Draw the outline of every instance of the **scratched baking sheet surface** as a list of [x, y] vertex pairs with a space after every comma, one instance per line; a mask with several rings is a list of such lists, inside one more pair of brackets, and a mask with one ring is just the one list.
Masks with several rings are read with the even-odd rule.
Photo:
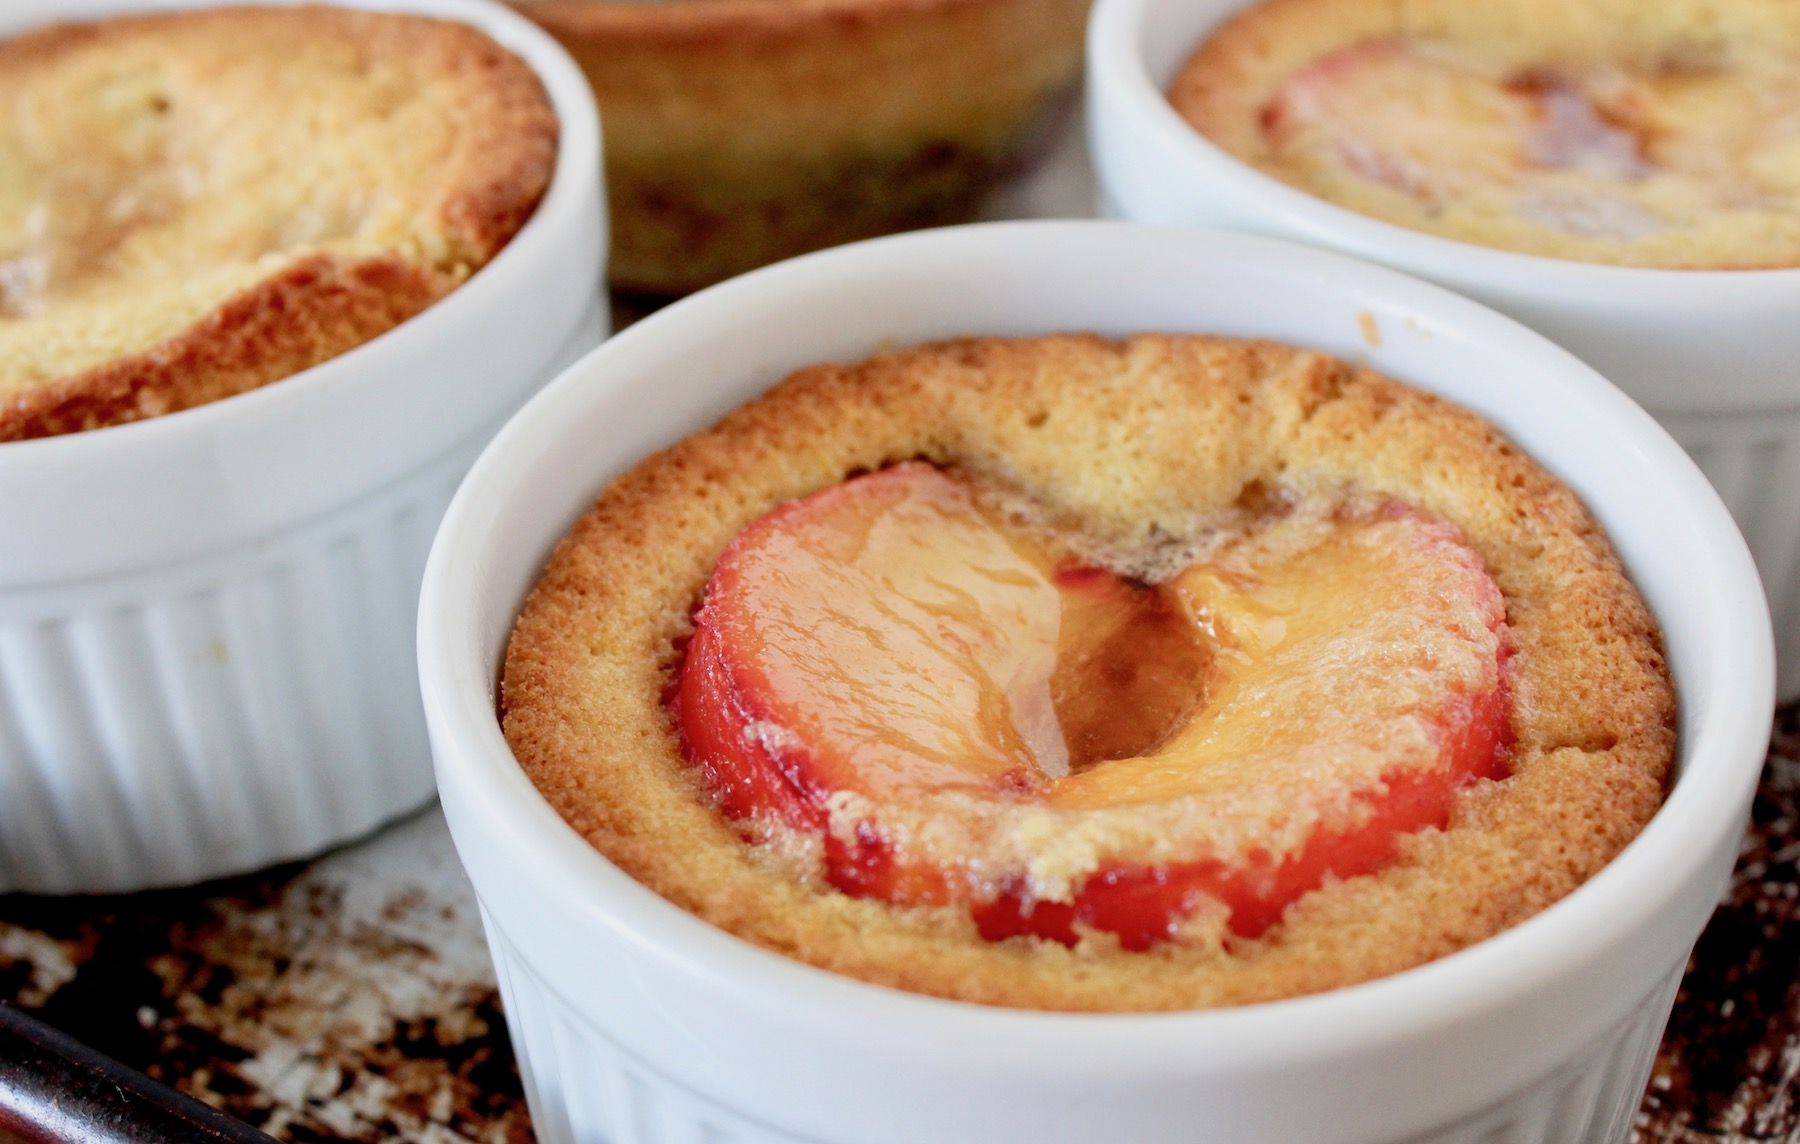
[[[472, 897], [435, 808], [312, 864], [194, 889], [105, 898], [0, 897], [0, 992], [87, 1044], [288, 1141], [529, 1141], [528, 1119]], [[1800, 1068], [1800, 842], [1800, 703], [1777, 713], [1769, 760], [1738, 875], [1696, 951], [1638, 1121], [1637, 1138], [1645, 1144], [1732, 1144], [1800, 1140], [1794, 1083]]]
[[192, 889], [98, 898], [0, 897], [0, 993], [90, 1046], [287, 1141], [529, 1141], [525, 1107], [471, 890], [458, 865], [441, 816], [434, 808], [314, 863]]

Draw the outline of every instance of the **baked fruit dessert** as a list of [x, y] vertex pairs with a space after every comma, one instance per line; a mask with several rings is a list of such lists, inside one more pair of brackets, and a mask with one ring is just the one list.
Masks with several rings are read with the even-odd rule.
[[1088, 0], [694, 0], [648, 4], [624, 0], [513, 0], [518, 9], [554, 35], [583, 66], [603, 114], [611, 238], [609, 277], [615, 289], [650, 295], [678, 295], [785, 257], [894, 231], [972, 220], [990, 191], [1040, 157], [1074, 104]]
[[1227, 1005], [1318, 991], [1400, 971], [1497, 933], [1566, 894], [1613, 856], [1659, 807], [1674, 744], [1674, 704], [1656, 627], [1595, 523], [1573, 494], [1470, 412], [1331, 357], [1281, 345], [1192, 336], [954, 341], [806, 371], [616, 480], [558, 548], [517, 622], [501, 680], [503, 729], [521, 764], [562, 816], [621, 868], [685, 909], [756, 944], [868, 981], [975, 1002], [1054, 1009], [1147, 1010]]
[[0, 357], [0, 441], [117, 425], [227, 397], [296, 373], [374, 338], [445, 296], [497, 253], [528, 219], [548, 184], [556, 157], [558, 122], [530, 66], [472, 27], [429, 18], [325, 7], [254, 7], [121, 17], [92, 24], [50, 26], [0, 42]]
[[1480, 4], [1435, 0], [1400, 5], [1365, 0], [1267, 0], [1225, 22], [1184, 65], [1168, 91], [1172, 104], [1197, 129], [1231, 154], [1286, 182], [1350, 209], [1410, 228], [1493, 247], [1576, 260], [1647, 267], [1724, 269], [1791, 266], [1800, 263], [1800, 11], [1780, 0], [1600, 0], [1578, 4], [1525, 0]]

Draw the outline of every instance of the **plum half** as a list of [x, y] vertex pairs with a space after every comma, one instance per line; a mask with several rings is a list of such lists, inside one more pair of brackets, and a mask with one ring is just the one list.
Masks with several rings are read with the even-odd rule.
[[963, 477], [914, 461], [852, 479], [780, 507], [743, 530], [718, 560], [670, 695], [684, 749], [726, 815], [756, 839], [780, 834], [806, 843], [831, 887], [903, 906], [965, 906], [984, 938], [1031, 936], [1071, 944], [1103, 932], [1131, 950], [1182, 937], [1194, 919], [1222, 919], [1232, 935], [1255, 938], [1277, 923], [1288, 905], [1327, 880], [1376, 872], [1395, 858], [1404, 835], [1446, 824], [1460, 789], [1505, 775], [1510, 712], [1504, 599], [1479, 557], [1448, 523], [1393, 499], [1361, 497], [1250, 522], [1162, 583], [1147, 584], [1097, 563], [1075, 561], [989, 509]]

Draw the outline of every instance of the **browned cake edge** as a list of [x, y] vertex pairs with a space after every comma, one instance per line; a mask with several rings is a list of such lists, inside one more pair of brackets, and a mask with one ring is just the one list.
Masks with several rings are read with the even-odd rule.
[[348, 263], [318, 255], [289, 266], [231, 298], [178, 335], [146, 351], [29, 390], [9, 402], [0, 416], [0, 440], [41, 437], [121, 424], [192, 407], [243, 392], [292, 375], [364, 343], [420, 312], [444, 294], [439, 276], [399, 256]]

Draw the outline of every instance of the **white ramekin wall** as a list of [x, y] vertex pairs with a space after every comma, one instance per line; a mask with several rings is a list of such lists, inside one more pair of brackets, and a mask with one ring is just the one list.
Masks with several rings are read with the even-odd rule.
[[[925, 232], [842, 248], [759, 271], [680, 302], [617, 336], [546, 389], [501, 432], [465, 481], [435, 542], [421, 601], [420, 664], [441, 793], [454, 838], [480, 898], [538, 1134], [548, 1144], [701, 1140], [749, 1144], [1130, 1140], [1139, 1144], [1209, 1137], [1241, 1144], [1342, 1144], [1388, 1141], [1572, 1144], [1614, 1138], [1635, 1110], [1683, 965], [1729, 874], [1766, 743], [1774, 667], [1767, 618], [1752, 563], [1723, 506], [1685, 455], [1651, 419], [1576, 359], [1515, 323], [1433, 286], [1341, 256], [1246, 236], [1092, 222], [1013, 224]], [[799, 366], [942, 336], [1060, 331], [1186, 330], [1275, 337], [1353, 356], [1482, 411], [1584, 496], [1601, 517], [1663, 626], [1682, 704], [1680, 777], [1660, 815], [1615, 862], [1565, 900], [1499, 937], [1405, 974], [1320, 996], [1220, 1012], [1104, 1017], [1015, 1012], [912, 996], [836, 977], [747, 945], [669, 904], [610, 865], [554, 814], [514, 763], [494, 717], [498, 662], [517, 610], [550, 548], [606, 481], [649, 452], [707, 424]]]
[[[392, 0], [368, 6], [427, 12], [478, 25], [537, 69], [562, 121], [557, 173], [534, 218], [489, 265], [438, 305], [364, 347], [263, 389], [167, 417], [86, 433], [0, 445], [0, 688], [0, 891], [118, 891], [219, 877], [314, 853], [429, 801], [433, 786], [413, 651], [418, 586], [433, 531], [459, 480], [490, 435], [530, 394], [605, 335], [601, 290], [605, 227], [599, 180], [597, 115], [585, 80], [554, 42], [508, 10], [484, 0]], [[185, 5], [143, 0], [32, 0], [0, 12], [0, 33], [44, 22]]]
[[1686, 447], [1722, 494], [1752, 548], [1774, 616], [1779, 658], [1779, 695], [1800, 694], [1800, 373], [1800, 270], [1729, 272], [1660, 271], [1572, 263], [1481, 248], [1400, 228], [1324, 202], [1252, 169], [1204, 139], [1179, 117], [1162, 94], [1180, 66], [1214, 26], [1249, 0], [1098, 0], [1089, 23], [1088, 138], [1100, 182], [1101, 212], [1134, 221], [1220, 227], [1287, 238], [1350, 253], [1436, 281], [1515, 317], [1574, 352], [1650, 411]]

